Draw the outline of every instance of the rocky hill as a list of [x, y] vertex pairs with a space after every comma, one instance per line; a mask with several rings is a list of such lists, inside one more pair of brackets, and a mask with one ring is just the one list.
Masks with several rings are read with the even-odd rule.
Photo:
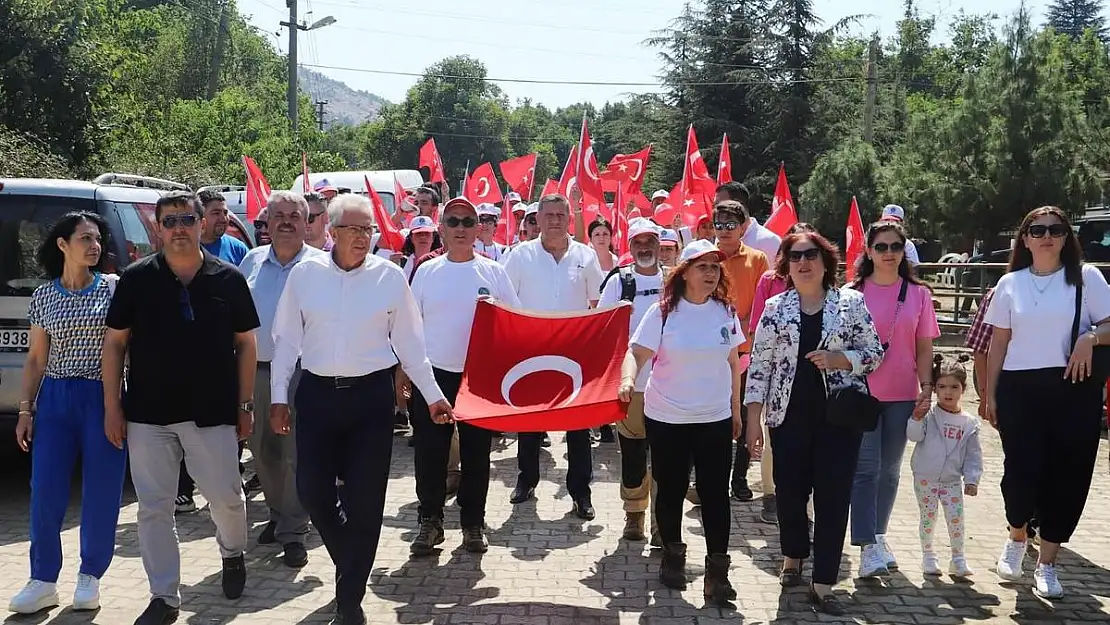
[[343, 82], [328, 77], [323, 74], [300, 66], [298, 72], [300, 90], [310, 95], [313, 100], [328, 101], [325, 110], [325, 119], [328, 124], [337, 123], [353, 125], [376, 119], [383, 104], [388, 103], [383, 98], [372, 93], [353, 89]]

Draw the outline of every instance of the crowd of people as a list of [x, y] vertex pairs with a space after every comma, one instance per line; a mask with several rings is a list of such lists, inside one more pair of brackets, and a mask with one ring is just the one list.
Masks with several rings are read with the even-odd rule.
[[[208, 502], [220, 551], [224, 595], [235, 600], [245, 591], [248, 529], [240, 455], [247, 444], [270, 517], [257, 542], [282, 545], [285, 564], [298, 569], [309, 561], [304, 538], [315, 527], [334, 565], [337, 623], [366, 623], [362, 604], [378, 550], [395, 432], [412, 427], [419, 519], [411, 554], [426, 557], [446, 540], [442, 517], [449, 492], [457, 492], [465, 551], [484, 553], [492, 440], [502, 434], [453, 419], [478, 300], [489, 297], [515, 309], [568, 313], [624, 303], [633, 309], [618, 395], [628, 412], [602, 439], [617, 441], [621, 456], [619, 493], [626, 513], [623, 538], [661, 548], [660, 583], [681, 590], [689, 583], [682, 529], [684, 499], [699, 505], [706, 549], [704, 595], [709, 604], [725, 604], [745, 592], [730, 583], [731, 500], [752, 501], [748, 467], [760, 462], [761, 519], [779, 528], [782, 586], [803, 585], [805, 560], [812, 558], [808, 596], [826, 614], [845, 614], [846, 602], [834, 592], [847, 533], [860, 551], [858, 577], [879, 579], [899, 567], [887, 533], [907, 441], [913, 441], [913, 496], [919, 505], [923, 572], [941, 574], [935, 546], [938, 508], [946, 519], [951, 553], [948, 574], [966, 579], [964, 496], [976, 496], [983, 473], [980, 420], [964, 411], [965, 364], [933, 354], [939, 330], [929, 289], [915, 274], [899, 207], [890, 205], [866, 232], [866, 251], [850, 283], [838, 284], [838, 249], [808, 224], [797, 224], [781, 239], [750, 216], [745, 186], [729, 182], [718, 189], [713, 213], [690, 227], [635, 218], [627, 226], [628, 257], [615, 254], [615, 228], [602, 218], [585, 224], [580, 198], [548, 194], [532, 205], [507, 196], [519, 238], [508, 246], [493, 242], [501, 209], [458, 198], [442, 201], [446, 189], [422, 186], [394, 215], [404, 234], [402, 250], [385, 249], [369, 199], [355, 194], [273, 192], [254, 226], [266, 243], [248, 252], [227, 235], [227, 206], [218, 193], [169, 192], [155, 206], [160, 251], [111, 276], [103, 272], [108, 228], [95, 213], [69, 213], [55, 224], [38, 253], [50, 280], [30, 300], [31, 345], [23, 382], [17, 443], [32, 452], [30, 582], [11, 600], [11, 611], [30, 614], [60, 604], [56, 582], [62, 566], [61, 532], [73, 466], [80, 456], [83, 476], [80, 567], [73, 608], [100, 606], [100, 580], [111, 563], [127, 461], [137, 497], [140, 552], [153, 597], [135, 625], [170, 624], [180, 613], [180, 563], [174, 514], [190, 510], [195, 487]], [[1095, 350], [1110, 339], [1110, 288], [1101, 273], [1085, 264], [1065, 213], [1048, 206], [1031, 212], [1020, 226], [1009, 272], [982, 304], [968, 340], [975, 355], [982, 416], [998, 429], [1006, 456], [1002, 490], [1009, 529], [997, 566], [1002, 578], [1021, 579], [1027, 543], [1038, 527], [1041, 541], [1033, 588], [1044, 597], [1062, 596], [1054, 561], [1080, 520], [1090, 484], [1100, 435], [1101, 375], [1093, 366]], [[567, 491], [577, 517], [594, 519], [592, 433], [567, 431]], [[520, 504], [535, 496], [546, 432], [517, 434], [518, 477], [509, 502]], [[1071, 419], [1044, 419], [1063, 410]]]

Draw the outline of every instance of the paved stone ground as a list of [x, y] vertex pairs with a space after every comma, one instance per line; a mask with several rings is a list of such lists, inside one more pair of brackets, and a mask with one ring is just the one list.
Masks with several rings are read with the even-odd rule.
[[[489, 552], [481, 557], [460, 551], [457, 508], [447, 510], [448, 541], [440, 557], [410, 562], [407, 549], [416, 523], [411, 449], [400, 438], [396, 443], [384, 533], [376, 570], [365, 604], [370, 623], [587, 625], [834, 622], [808, 608], [803, 588], [783, 593], [777, 583], [778, 549], [776, 530], [757, 521], [757, 503], [733, 503], [732, 579], [741, 594], [735, 610], [706, 609], [700, 593], [704, 552], [696, 511], [689, 511], [685, 524], [691, 551], [689, 572], [699, 577], [684, 594], [662, 588], [655, 579], [659, 559], [642, 543], [630, 544], [620, 539], [623, 519], [618, 492], [619, 460], [615, 445], [595, 446], [597, 520], [585, 524], [572, 516], [563, 481], [565, 462], [560, 439], [543, 455], [545, 479], [538, 490], [538, 500], [515, 508], [506, 502], [515, 477], [515, 444], [511, 442], [496, 451], [488, 517], [492, 544]], [[1053, 605], [1033, 597], [1028, 584], [1001, 584], [993, 569], [1005, 528], [1000, 495], [1001, 451], [995, 433], [984, 435], [987, 470], [980, 496], [968, 500], [968, 557], [977, 574], [974, 583], [958, 584], [948, 578], [926, 581], [921, 576], [916, 509], [908, 483], [908, 453], [902, 487], [889, 535], [903, 568], [885, 586], [856, 583], [848, 576], [857, 566], [857, 551], [847, 552], [838, 589], [852, 596], [850, 622], [930, 624], [1110, 622], [1110, 482], [1104, 441], [1088, 508], [1074, 541], [1061, 553], [1062, 579], [1070, 594]], [[220, 595], [217, 547], [207, 510], [179, 518], [184, 580], [182, 622], [193, 625], [226, 624], [329, 623], [334, 572], [317, 537], [312, 538], [309, 565], [299, 572], [283, 567], [278, 548], [252, 546], [248, 554], [249, 583], [243, 598], [229, 602]], [[129, 625], [148, 602], [146, 581], [139, 558], [134, 497], [128, 493], [119, 526], [117, 557], [103, 584], [104, 607], [97, 613], [75, 613], [66, 608], [11, 621], [33, 623]], [[28, 553], [26, 463], [16, 459], [0, 472], [0, 600], [5, 602], [25, 583]], [[60, 584], [64, 602], [71, 593], [76, 575], [79, 534], [75, 504], [63, 535], [67, 560]], [[253, 540], [264, 521], [264, 504], [257, 496], [249, 504]]]

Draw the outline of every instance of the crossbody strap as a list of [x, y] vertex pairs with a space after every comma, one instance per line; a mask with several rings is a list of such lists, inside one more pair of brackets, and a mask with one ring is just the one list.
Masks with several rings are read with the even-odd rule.
[[1079, 280], [1076, 285], [1076, 296], [1071, 336], [1072, 339], [1071, 344], [1073, 351], [1079, 337], [1082, 307], [1083, 303], [1083, 285], [1082, 272], [1080, 272]]

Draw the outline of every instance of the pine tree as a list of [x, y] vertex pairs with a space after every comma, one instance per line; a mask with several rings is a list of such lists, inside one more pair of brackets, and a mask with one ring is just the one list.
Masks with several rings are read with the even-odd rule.
[[1055, 0], [1047, 9], [1047, 25], [1062, 34], [1066, 34], [1073, 39], [1079, 39], [1087, 28], [1095, 30], [1101, 39], [1107, 40], [1107, 30], [1103, 14], [1104, 4], [1103, 0]]

